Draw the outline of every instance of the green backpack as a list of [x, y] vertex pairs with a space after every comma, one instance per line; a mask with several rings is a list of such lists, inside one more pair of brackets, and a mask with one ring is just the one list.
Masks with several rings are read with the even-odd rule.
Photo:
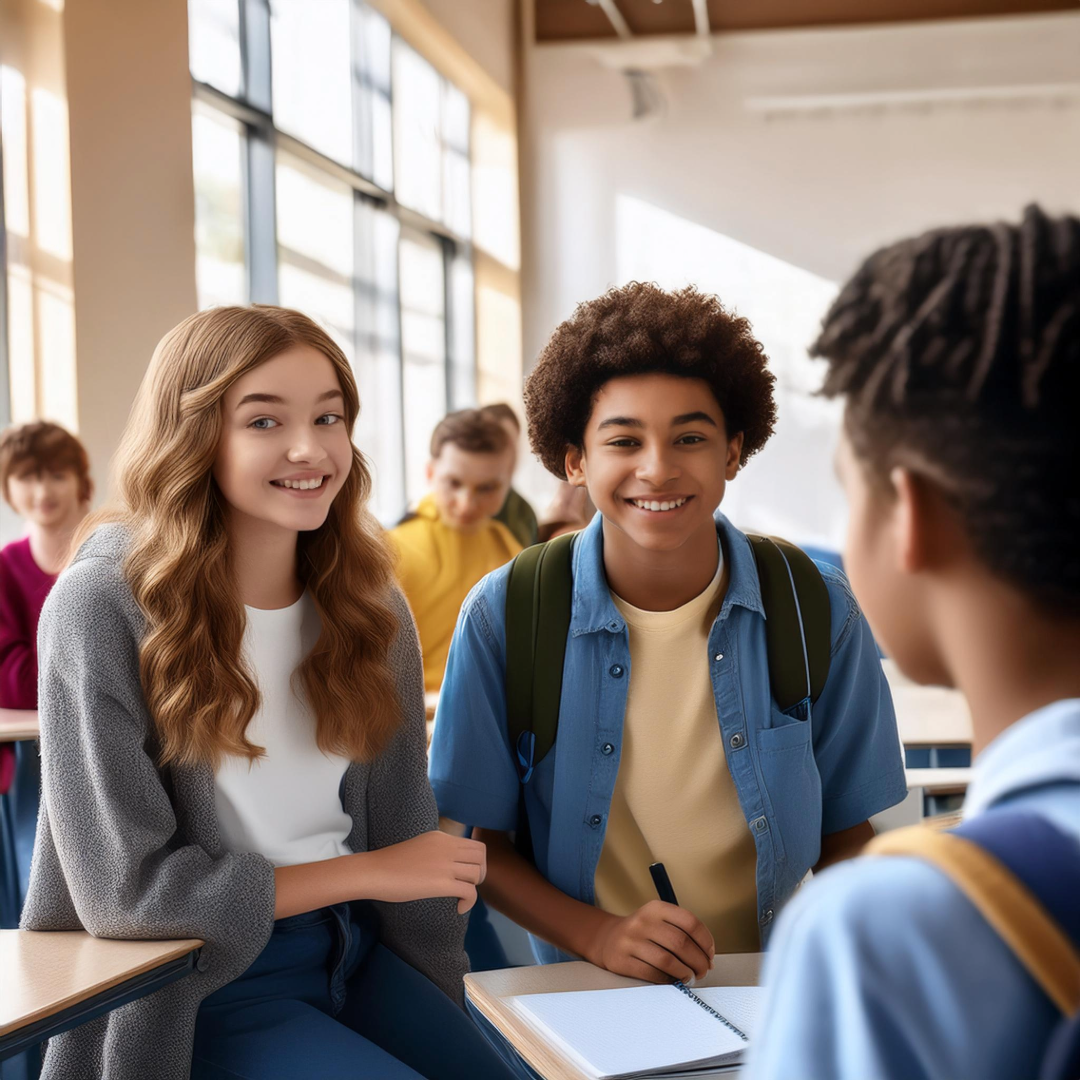
[[[566, 644], [570, 624], [573, 584], [572, 553], [575, 534], [567, 534], [523, 550], [511, 564], [506, 603], [506, 695], [508, 732], [512, 750], [517, 756], [521, 781], [516, 845], [519, 852], [534, 862], [523, 793], [534, 768], [553, 747], [557, 735]], [[827, 588], [816, 565], [801, 549], [779, 538], [748, 534], [756, 564], [766, 619], [766, 633], [771, 692], [777, 706], [784, 712], [804, 701], [817, 702], [828, 677], [831, 647], [831, 613]]]

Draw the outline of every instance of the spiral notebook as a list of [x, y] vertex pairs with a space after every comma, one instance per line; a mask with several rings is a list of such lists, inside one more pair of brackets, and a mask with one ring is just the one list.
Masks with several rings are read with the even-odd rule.
[[740, 1064], [756, 1023], [762, 991], [758, 986], [695, 988], [676, 985], [522, 995], [509, 999], [512, 1008], [592, 1080], [619, 1080], [687, 1076], [706, 1069], [720, 1069]]

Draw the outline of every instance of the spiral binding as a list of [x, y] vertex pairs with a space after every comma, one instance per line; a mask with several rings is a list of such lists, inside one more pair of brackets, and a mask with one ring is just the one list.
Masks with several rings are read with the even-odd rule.
[[686, 995], [727, 1027], [745, 1042], [749, 1042], [748, 1036], [740, 1029], [720, 1013], [709, 1005], [682, 982], [675, 982], [674, 987]]

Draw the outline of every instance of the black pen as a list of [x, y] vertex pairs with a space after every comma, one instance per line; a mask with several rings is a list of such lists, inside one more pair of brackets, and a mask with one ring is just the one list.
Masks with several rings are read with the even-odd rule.
[[678, 906], [678, 901], [663, 862], [655, 862], [648, 867], [660, 900]]
[[[660, 900], [678, 906], [678, 901], [665, 867], [661, 861], [649, 865], [649, 871], [651, 875]], [[688, 985], [693, 986], [697, 979], [692, 975]], [[677, 981], [675, 985], [680, 988], [687, 985]], [[699, 1004], [705, 1004], [699, 1000]]]

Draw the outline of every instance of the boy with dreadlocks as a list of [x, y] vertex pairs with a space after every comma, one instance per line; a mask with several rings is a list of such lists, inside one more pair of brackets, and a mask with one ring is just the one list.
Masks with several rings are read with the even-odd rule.
[[971, 705], [976, 759], [962, 824], [956, 831], [906, 830], [877, 838], [867, 856], [834, 868], [801, 892], [779, 923], [764, 976], [770, 989], [748, 1072], [755, 1080], [826, 1077], [836, 1080], [1014, 1080], [1039, 1073], [1080, 1029], [1054, 1026], [1080, 1007], [1080, 625], [1080, 437], [1075, 414], [1080, 386], [1080, 219], [1048, 217], [1032, 206], [1019, 225], [941, 229], [872, 254], [843, 290], [825, 320], [815, 351], [830, 363], [824, 392], [846, 398], [845, 433], [837, 464], [851, 504], [846, 560], [851, 582], [880, 642], [906, 673], [919, 682], [958, 687]]

